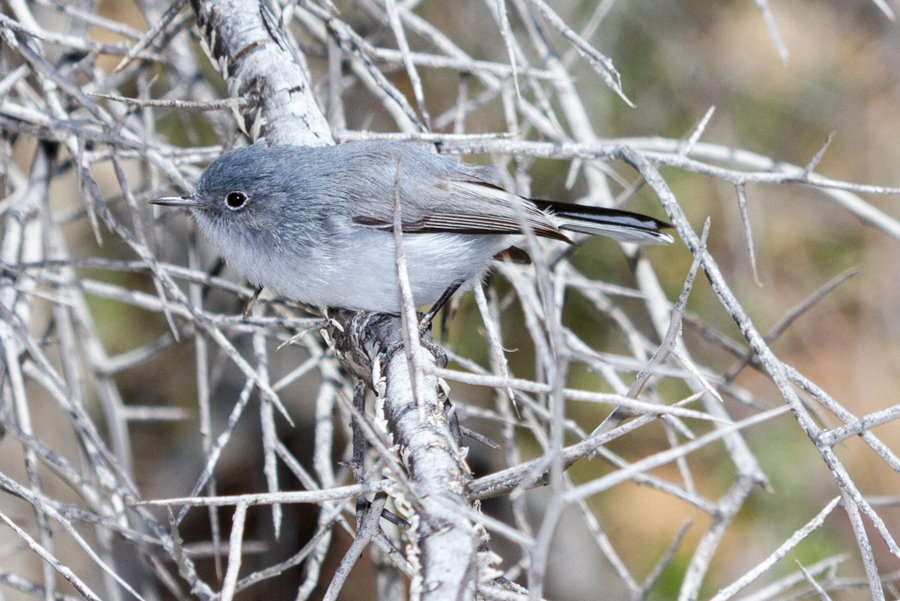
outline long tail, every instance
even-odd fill
[[[561,229],[593,235],[607,236],[616,240],[641,244],[664,244],[673,242],[672,236],[663,232],[663,228],[671,228],[669,224],[651,217],[627,211],[550,201],[531,200],[539,209],[553,216],[555,224]]]

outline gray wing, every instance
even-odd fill
[[[357,190],[353,221],[360,225],[382,229],[392,229],[394,187],[399,183],[401,203],[402,231],[408,233],[516,234],[522,233],[521,219],[525,220],[536,235],[569,242],[568,238],[560,232],[547,215],[530,201],[511,194],[498,186],[496,174],[492,168],[473,166],[448,157],[439,156],[409,144],[382,144],[367,147],[367,164],[370,168],[373,162],[380,163],[378,181],[368,180],[366,190]]]
[[[494,185],[478,181],[464,180],[449,182],[451,201],[446,209],[438,209],[423,218],[418,226],[420,231],[435,231],[488,234],[518,234],[522,232],[523,218],[536,235],[568,242],[568,238],[558,230],[545,214],[531,202]]]

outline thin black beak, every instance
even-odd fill
[[[197,209],[201,209],[208,208],[206,204],[195,200],[189,193],[181,196],[163,197],[158,198],[148,201],[152,204],[171,207],[179,207]]]

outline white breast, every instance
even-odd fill
[[[265,287],[277,295],[311,305],[393,313],[401,311],[394,237],[391,232],[352,226],[343,231],[333,231],[314,248],[281,245],[274,251],[260,252],[253,244],[225,244],[216,228],[203,227],[204,231],[228,263],[256,285]],[[403,243],[414,300],[417,307],[434,303],[452,284],[463,283],[462,290],[468,289],[488,271],[493,256],[513,243],[511,236],[480,236],[444,233],[405,234]]]

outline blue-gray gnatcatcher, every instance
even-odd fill
[[[403,242],[415,305],[419,306],[445,300],[458,289],[472,287],[487,273],[494,257],[522,240],[522,219],[539,236],[570,242],[560,229],[606,236],[622,241],[649,244],[672,243],[672,237],[660,231],[669,225],[649,217],[624,211],[520,198],[501,189],[497,171],[432,153],[410,142],[369,141],[314,148],[305,147],[252,145],[228,152],[209,165],[189,195],[154,199],[153,204],[189,208],[200,227],[224,259],[254,283],[286,298],[312,305],[398,314],[401,308],[394,236],[395,191],[399,191]]]

